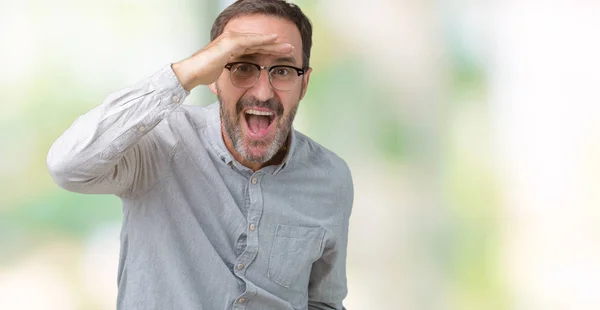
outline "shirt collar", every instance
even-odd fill
[[[222,161],[227,165],[236,164],[241,167],[244,167],[235,160],[227,148],[223,139],[221,132],[220,104],[218,101],[206,107],[209,111],[207,131],[209,142],[220,159]],[[289,136],[287,148],[288,148],[287,152],[281,164],[274,166],[268,166],[262,169],[273,169],[273,175],[277,174],[288,165],[293,154],[297,143],[297,138],[295,130],[292,125]]]

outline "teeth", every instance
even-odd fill
[[[260,111],[252,109],[250,109],[245,112],[245,113],[250,114],[256,115],[271,116],[273,115],[273,112]]]

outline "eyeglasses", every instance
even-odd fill
[[[225,65],[225,68],[230,71],[230,80],[233,85],[239,88],[251,88],[256,85],[262,70],[266,70],[268,73],[270,83],[273,88],[282,91],[287,91],[292,90],[296,83],[299,76],[303,75],[305,71],[303,69],[286,65],[277,65],[269,67],[261,66],[257,64],[245,62],[233,62]]]

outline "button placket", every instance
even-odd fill
[[[257,249],[258,245],[253,243],[249,243],[249,239],[246,239],[246,247],[240,256],[237,257],[236,266],[234,272],[244,279],[243,276],[246,272],[247,268],[255,258],[257,254]],[[249,200],[248,213],[248,218],[251,218],[250,214],[256,209],[257,200],[252,193],[256,190],[256,184],[258,184],[260,175],[259,173],[256,173],[251,176],[250,181],[251,184],[248,189]],[[250,231],[255,231],[256,227],[254,223],[248,225]],[[248,222],[252,222],[249,219]]]
[[[257,171],[259,172],[256,172],[251,175],[250,182],[253,185],[257,185],[263,176],[263,173],[261,171]]]
[[[256,236],[256,230],[260,216],[262,212],[262,198],[260,182],[264,176],[262,173],[258,172],[251,177],[251,185],[249,189],[249,196],[251,204],[249,209],[248,216],[248,228],[249,232],[254,232],[252,235]]]
[[[235,301],[234,306],[235,309],[244,309],[248,301],[251,297],[256,295],[256,290],[253,286],[252,282],[249,282],[245,275],[252,262],[256,259],[258,250],[258,232],[257,228],[259,223],[262,212],[263,204],[261,190],[261,179],[264,175],[260,172],[249,174],[249,179],[247,195],[248,207],[247,212],[247,233],[246,246],[243,252],[237,257],[236,264],[234,268],[234,273],[244,281],[246,285],[246,292],[238,297]]]

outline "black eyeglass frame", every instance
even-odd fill
[[[230,71],[230,80],[235,87],[242,88],[251,88],[255,86],[259,79],[258,78],[262,70],[266,70],[268,74],[269,81],[274,88],[277,89],[272,83],[270,73],[273,69],[282,68],[294,69],[297,73],[298,77],[306,73],[304,69],[289,65],[284,65],[262,66],[255,63],[247,62],[232,62],[227,64],[223,67]],[[258,74],[255,82],[252,86],[246,87],[240,87],[234,84],[231,80],[231,68],[235,65],[239,64],[243,64],[255,66],[258,70]],[[286,91],[285,89],[281,91]]]

